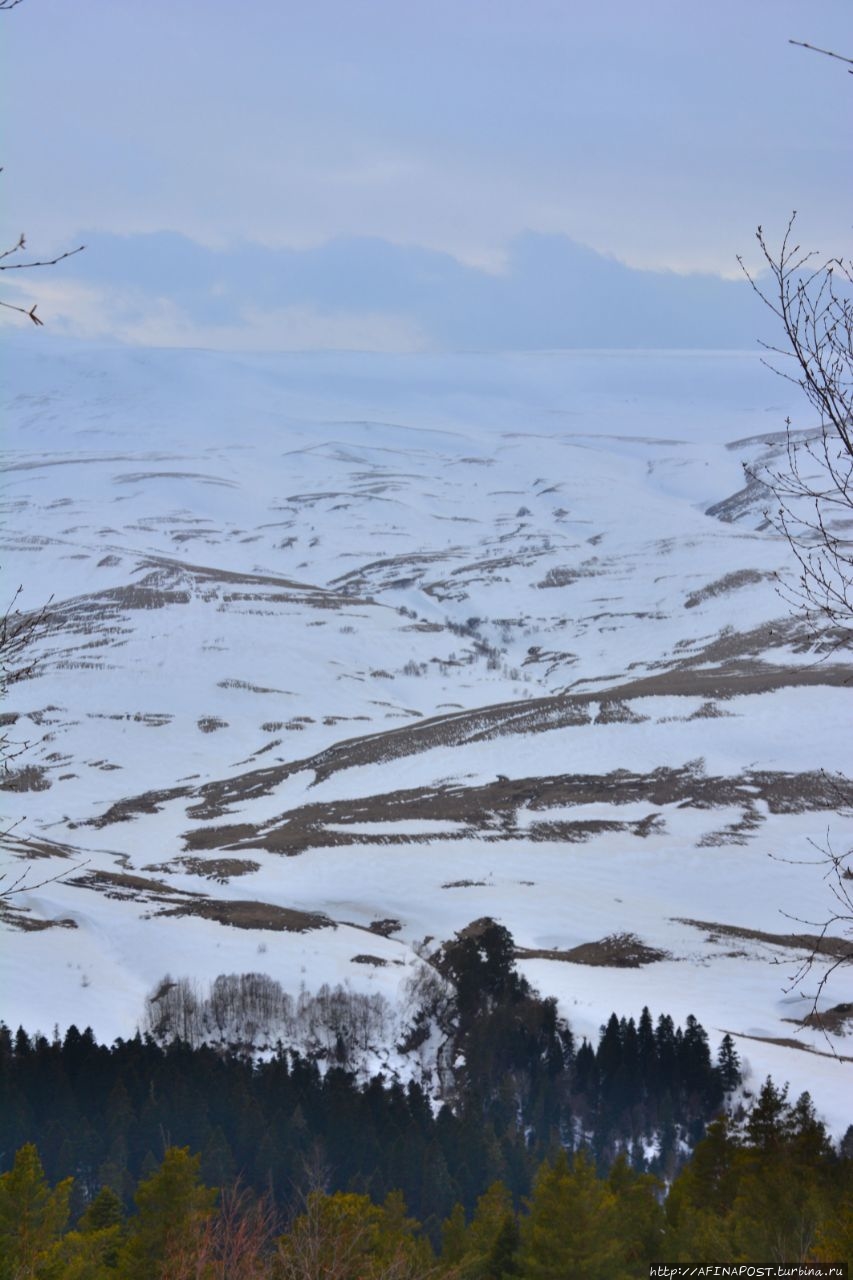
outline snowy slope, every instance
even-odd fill
[[[783,420],[800,412],[795,392],[745,354],[562,353],[521,356],[244,355],[104,349],[18,338],[8,348],[3,409],[5,455],[3,572],[10,589],[23,582],[25,607],[53,598],[37,676],[11,691],[10,734],[33,743],[4,792],[8,876],[27,875],[4,924],[2,1018],[31,1028],[89,1022],[101,1037],[132,1033],[159,978],[262,970],[293,991],[336,981],[399,999],[423,938],[441,939],[486,913],[512,929],[532,981],[559,1001],[579,1033],[591,1034],[611,1011],[696,1013],[713,1037],[730,1030],[753,1070],[810,1090],[836,1130],[850,1123],[850,1040],[796,1027],[818,978],[786,994],[811,926],[826,917],[830,900],[809,840],[850,841],[850,784],[838,777],[850,760],[851,667],[788,616],[773,575],[788,572],[786,549],[763,519],[766,495],[745,485],[741,466],[778,455]],[[612,946],[578,959],[561,953],[615,934],[633,934],[659,958],[622,968]],[[823,1005],[850,999],[840,977]]]

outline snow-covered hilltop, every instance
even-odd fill
[[[3,577],[32,609],[53,598],[37,676],[16,686],[4,711],[12,734],[34,743],[5,784],[6,870],[28,877],[4,913],[2,1019],[34,1029],[91,1024],[100,1037],[131,1034],[143,1017],[146,996],[167,973],[208,983],[221,974],[266,973],[293,995],[332,984],[402,1002],[425,937],[438,944],[479,916],[497,918],[513,932],[524,973],[543,993],[556,995],[577,1036],[593,1034],[611,1012],[696,1014],[715,1042],[727,1030],[754,1071],[811,1091],[836,1130],[851,1122],[849,1040],[798,1028],[818,978],[784,994],[830,901],[810,840],[849,841],[850,762],[853,667],[789,616],[773,576],[789,570],[788,548],[765,525],[766,495],[741,472],[782,449],[784,417],[801,412],[795,391],[744,354],[562,353],[522,356],[239,355],[48,345],[15,337],[6,363]],[[850,998],[838,982],[824,1008]]]

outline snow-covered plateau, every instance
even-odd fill
[[[814,637],[780,597],[777,575],[791,573],[790,550],[765,519],[768,495],[742,472],[783,455],[787,415],[799,431],[815,428],[797,391],[745,353],[558,353],[519,355],[239,354],[95,347],[21,334],[7,342],[4,385],[4,584],[26,610],[51,602],[34,675],[11,687],[2,715],[11,740],[30,743],[3,783],[5,885],[20,882],[3,910],[1,1018],[31,1031],[90,1025],[102,1040],[134,1034],[149,994],[166,973],[208,984],[220,974],[266,973],[294,995],[336,983],[401,1004],[419,957],[477,918],[493,916],[513,932],[524,973],[543,994],[556,996],[577,1037],[594,1035],[610,1013],[696,1014],[715,1043],[728,1030],[753,1075],[808,1090],[836,1134],[853,1121],[853,1024],[837,1018],[837,1033],[804,1026],[822,969],[794,978],[832,904],[820,848],[850,846],[851,677],[849,655]],[[843,969],[821,997],[823,1010],[852,999]]]

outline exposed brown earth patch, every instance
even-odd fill
[[[644,837],[661,830],[664,819],[658,811],[669,804],[704,809],[739,807],[744,815],[731,835],[748,834],[747,828],[760,819],[754,805],[762,799],[772,813],[835,810],[840,804],[853,802],[853,781],[816,774],[790,774],[750,771],[739,777],[708,776],[695,764],[676,769],[664,768],[642,775],[619,769],[606,775],[567,774],[516,779],[501,777],[490,783],[473,786],[449,785],[408,789],[350,799],[303,805],[265,825],[235,824],[197,828],[184,833],[185,848],[264,848],[274,853],[297,854],[310,847],[373,844],[416,843],[477,838],[488,840],[526,839],[577,842],[607,832],[622,831]],[[617,819],[549,820],[546,810],[604,802],[616,806],[645,801],[655,810],[640,819],[622,823]],[[395,832],[390,824],[422,820],[447,823],[447,830],[413,834]],[[519,811],[543,812],[542,819],[519,825]],[[351,824],[373,824],[376,831],[346,831]],[[187,812],[200,812],[197,805]]]
[[[157,791],[149,791],[136,796],[124,799],[112,805],[100,816],[90,820],[85,824],[100,828],[114,823],[133,820],[138,814],[156,814],[164,804],[179,798],[191,796],[193,792],[190,787],[183,786]]]
[[[227,883],[231,878],[253,873],[259,869],[260,864],[250,859],[228,858],[218,858],[178,857],[168,863],[148,865],[144,870],[164,872],[182,872],[209,879],[213,879],[222,884]]]
[[[764,819],[753,804],[749,804],[744,810],[740,819],[726,826],[720,830],[708,833],[701,837],[697,843],[697,847],[718,847],[736,845],[746,845],[754,833],[763,825]]]
[[[684,608],[693,608],[713,597],[756,584],[773,577],[772,574],[749,569],[745,569],[727,574],[720,578],[689,594],[684,601]]]
[[[721,709],[716,703],[708,701],[701,704],[703,705],[686,718],[690,720],[730,717],[733,713]]]
[[[211,733],[228,727],[228,723],[217,716],[206,716],[198,719],[197,726],[202,733]]]
[[[302,933],[323,928],[336,928],[335,922],[324,914],[303,911],[256,901],[232,900],[203,900],[189,902],[155,913],[161,916],[194,916],[215,921],[220,924],[240,928]]]
[[[721,937],[730,937],[760,942],[773,946],[791,950],[803,951],[809,954],[836,959],[850,958],[853,951],[850,941],[842,938],[802,933],[779,934],[729,925],[686,918],[676,917],[676,921],[707,932],[707,942],[718,942]]]
[[[407,726],[343,740],[314,755],[204,784],[193,793],[177,789],[124,800],[93,821],[96,826],[127,819],[137,812],[153,812],[166,800],[192,795],[195,802],[188,811],[190,817],[206,822],[226,815],[231,807],[271,793],[291,774],[311,769],[317,783],[344,769],[387,762],[440,747],[446,749],[467,743],[588,724],[592,702],[626,708],[631,717],[638,714],[631,701],[642,697],[674,695],[700,697],[709,705],[715,700],[797,686],[847,686],[853,679],[853,667],[822,662],[807,666],[775,666],[751,656],[762,653],[771,644],[808,643],[794,625],[784,621],[777,627],[756,629],[748,633],[718,636],[664,671],[583,692],[574,687],[575,691],[520,701],[495,704],[473,710],[450,711]]]
[[[176,479],[195,479],[204,483],[218,485],[231,488],[237,487],[235,482],[218,477],[202,473],[181,471],[149,471],[119,474],[113,477],[113,482],[117,484],[137,483],[149,480]]]
[[[853,1002],[844,1002],[820,1012],[815,1011],[807,1015],[799,1025],[833,1033],[839,1035],[843,1034],[853,1022]]]
[[[19,857],[29,860],[58,857],[64,858],[77,857],[80,853],[72,846],[49,840],[43,837],[18,836],[13,833],[7,833],[3,838],[3,848]]]
[[[18,769],[0,773],[0,790],[12,792],[38,792],[48,790],[52,785],[43,768],[33,765],[28,765]]]
[[[539,589],[560,588],[570,586],[582,579],[594,576],[598,570],[581,566],[575,568],[556,566],[547,571],[543,578],[536,585]]]
[[[627,932],[613,934],[594,942],[586,943],[564,950],[557,950],[517,948],[515,954],[518,959],[546,959],[599,967],[636,968],[652,963],[671,958],[668,952],[645,945],[635,934]]]
[[[395,918],[385,918],[372,921],[367,927],[369,931],[380,936],[388,937],[397,932],[403,927],[401,921]]]
[[[169,573],[181,576],[188,575],[197,581],[282,589],[286,594],[276,597],[263,596],[284,601],[293,599],[315,601],[324,596],[324,603],[351,606],[354,602],[351,592],[344,594],[311,584],[276,575],[239,572],[218,567],[190,564],[160,556],[148,556],[144,563],[159,567]]]
[[[614,700],[603,700],[593,722],[598,725],[602,724],[606,725],[618,723],[642,723],[650,718],[638,713],[622,700],[616,699]]]
[[[774,497],[772,490],[755,477],[749,477],[746,485],[741,489],[708,507],[704,513],[726,523],[733,523],[746,516],[760,516],[764,509],[773,503]],[[769,522],[765,517],[757,527],[766,528]]]
[[[99,870],[85,872],[81,875],[68,880],[67,883],[76,887],[96,890],[106,897],[124,901],[164,901],[172,903],[183,899],[187,895],[187,891],[174,888],[162,881],[126,872],[114,872]]]
[[[7,903],[0,903],[0,924],[22,932],[38,932],[53,928],[65,928],[72,929],[77,928],[76,922],[69,918],[41,918],[33,916],[28,909],[11,905]]]
[[[791,1037],[781,1037],[753,1035],[728,1029],[721,1028],[724,1034],[729,1034],[742,1039],[765,1043],[773,1044],[783,1048],[796,1049],[819,1056],[829,1057],[844,1062],[853,1062],[853,1056],[840,1054],[833,1051],[821,1050],[809,1044]]]
[[[192,830],[184,834],[185,848],[189,850],[199,850],[220,848],[239,845],[241,842],[248,841],[256,834],[257,828],[249,823],[239,823],[226,825],[214,828],[203,827]]]

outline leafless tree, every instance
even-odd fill
[[[821,868],[830,894],[830,909],[825,919],[815,922],[791,915],[791,919],[819,930],[818,935],[791,975],[787,991],[798,990],[811,976],[816,965],[822,969],[815,991],[809,998],[809,1011],[801,1022],[822,1030],[828,1041],[828,1032],[840,1030],[850,1011],[850,1006],[841,1005],[823,1012],[819,1011],[818,1006],[830,981],[840,968],[853,963],[853,870],[850,865],[853,850],[840,853],[833,845],[829,829],[822,842],[808,840],[815,856],[801,861]],[[845,936],[840,938],[831,933],[836,928]]]
[[[36,643],[46,626],[50,601],[39,609],[24,611],[17,606],[24,588],[19,586],[0,619],[0,702],[5,702],[10,687],[33,676],[37,661]],[[47,258],[33,258],[26,255],[26,238],[22,232],[15,243],[0,252],[0,271],[20,271],[52,266],[84,250],[82,245]],[[6,904],[11,896],[38,888],[61,878],[67,870],[57,875],[47,877],[34,884],[29,879],[28,870],[18,874],[6,871],[0,872],[0,906]],[[29,748],[30,742],[13,737],[8,726],[15,720],[5,713],[0,725],[0,774],[8,775],[11,763]],[[26,316],[38,327],[44,323],[36,313],[36,304],[26,307],[0,299],[0,306]],[[16,7],[22,0],[0,0],[0,11],[7,11]],[[7,843],[12,830],[8,827],[0,831],[0,841]]]
[[[853,261],[839,256],[827,257],[801,246],[795,233],[796,213],[790,216],[779,250],[772,250],[761,226],[755,233],[768,274],[757,277],[738,259],[751,287],[776,318],[781,336],[777,344],[763,344],[767,366],[800,388],[815,418],[805,431],[795,431],[790,418],[786,422],[786,446],[782,461],[748,473],[768,487],[773,503],[766,516],[789,545],[797,567],[796,582],[782,590],[792,606],[837,647],[848,647],[853,639]],[[853,849],[838,851],[828,831],[823,841],[810,841],[815,857],[807,860],[822,868],[831,898],[825,920],[809,923],[819,929],[818,938],[793,975],[790,989],[800,989],[816,968],[823,970],[804,1022],[828,1030],[832,1020],[817,1010],[828,983],[841,967],[853,963]],[[794,39],[791,43],[842,62],[853,73],[853,59]]]
[[[274,1274],[273,1241],[279,1228],[278,1215],[269,1195],[256,1199],[239,1182],[221,1193],[218,1209],[214,1214],[196,1218],[182,1235],[171,1242],[164,1271],[173,1280],[264,1280]]]
[[[23,588],[19,585],[0,620],[0,702],[5,702],[11,687],[34,676],[38,659],[35,645],[47,623],[49,603],[34,611],[22,611],[17,607]],[[6,723],[0,729],[0,768],[7,774],[12,761],[28,749],[29,743],[13,738]]]
[[[824,259],[812,251],[804,250],[795,238],[795,214],[790,218],[778,253],[772,251],[760,226],[756,236],[768,271],[769,285],[739,262],[755,292],[777,318],[782,334],[778,345],[763,343],[766,364],[782,377],[800,386],[816,420],[806,431],[796,431],[788,418],[786,448],[782,464],[771,464],[749,474],[769,488],[773,499],[767,517],[787,541],[798,566],[797,581],[782,590],[797,610],[805,614],[816,631],[830,629],[838,643],[848,645],[853,639],[853,263],[840,257]]]

